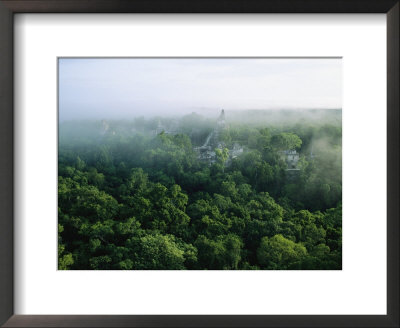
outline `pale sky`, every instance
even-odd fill
[[[274,59],[228,58],[216,59],[196,58],[186,59],[126,58],[83,59],[65,58],[59,60],[59,120],[79,119],[128,118],[142,116],[187,114],[194,111],[200,114],[223,108],[227,110],[255,109],[342,108],[342,72],[341,59]]]

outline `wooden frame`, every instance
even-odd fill
[[[271,0],[267,1],[245,0],[97,0],[84,1],[80,0],[0,0],[0,211],[0,323],[7,327],[158,327],[164,326],[185,327],[228,327],[356,327],[399,327],[399,148],[399,14],[399,0]],[[41,315],[14,315],[13,302],[13,156],[13,18],[14,13],[386,13],[387,19],[387,196],[387,315],[370,315],[366,316],[346,315],[313,316],[309,315],[281,316],[277,315],[259,316],[200,316],[175,315],[149,316],[88,316],[66,315],[59,316]]]

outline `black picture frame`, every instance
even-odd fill
[[[399,327],[399,143],[399,0],[271,0],[267,1],[247,0],[24,0],[0,0],[0,323],[6,327]],[[215,315],[131,315],[108,316],[104,315],[14,315],[13,280],[13,192],[14,156],[13,129],[14,120],[13,109],[13,18],[15,13],[385,13],[387,17],[387,315],[258,315],[247,316]]]

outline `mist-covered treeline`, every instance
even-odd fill
[[[227,127],[218,136],[224,147],[216,152],[216,161],[212,163],[200,160],[196,147],[200,146],[215,127],[216,118],[206,118],[194,113],[180,118],[157,117],[150,119],[139,118],[129,121],[72,121],[60,123],[59,131],[59,269],[341,269],[341,234],[342,228],[341,197],[341,110],[326,111],[238,112],[227,115]],[[280,152],[293,149],[300,153],[298,170],[289,172]],[[235,143],[243,146],[243,154],[228,161],[228,151]]]

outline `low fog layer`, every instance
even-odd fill
[[[154,116],[181,116],[195,112],[203,116],[214,117],[223,108],[231,112],[239,110],[292,109],[302,109],[341,108],[342,99],[341,90],[341,59],[134,59],[66,59],[59,59],[59,121],[89,119],[129,119],[142,116],[148,118]],[[258,117],[255,112],[251,117]]]

